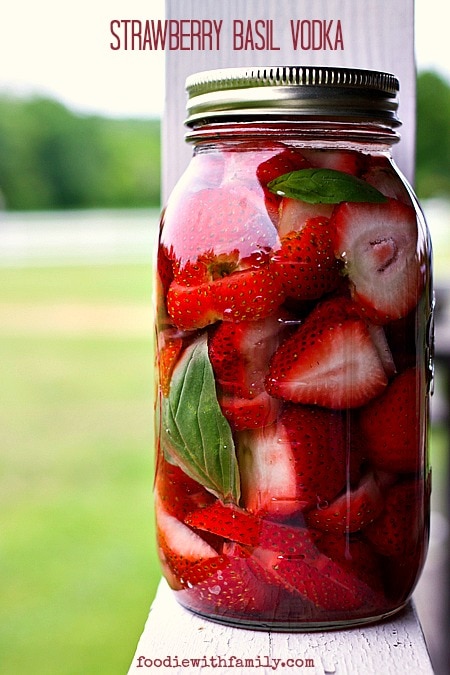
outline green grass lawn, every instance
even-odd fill
[[[152,484],[153,341],[151,327],[151,270],[144,265],[106,266],[0,270],[0,358],[2,365],[0,388],[1,467],[0,474],[0,573],[2,584],[0,599],[0,672],[5,675],[126,674],[160,576],[154,548]],[[64,324],[72,312],[79,321],[79,328]]]

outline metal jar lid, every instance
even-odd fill
[[[293,65],[285,66],[228,68],[201,72],[190,75],[185,82],[188,96],[186,125],[192,127],[215,121],[223,121],[237,119],[267,120],[284,119],[314,120],[325,119],[344,121],[359,120],[365,122],[383,123],[393,128],[401,124],[397,116],[399,81],[392,74],[376,71],[347,68]]]

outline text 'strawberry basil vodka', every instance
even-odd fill
[[[391,74],[350,69],[293,66],[218,70],[188,77],[187,140],[193,144],[193,159],[172,194],[163,215],[158,247],[156,324],[158,380],[155,501],[158,551],[165,576],[180,604],[205,617],[235,626],[296,631],[350,626],[382,619],[403,607],[411,595],[424,563],[428,539],[430,472],[427,455],[428,402],[432,372],[432,299],[429,234],[413,193],[391,159],[391,146],[398,140],[397,81]]]

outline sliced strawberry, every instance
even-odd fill
[[[282,424],[277,424],[253,431],[248,431],[238,435],[236,444],[241,480],[241,489],[243,504],[248,511],[257,514],[275,516],[288,516],[301,509],[303,505],[298,499],[297,478],[294,466],[294,454],[286,431]]]
[[[288,516],[324,500],[332,499],[344,488],[346,477],[344,435],[344,423],[341,416],[333,412],[305,406],[290,406],[282,413],[279,424],[259,430],[240,434],[237,440],[237,449],[241,478],[241,485],[244,505],[251,512],[273,516]]]
[[[353,307],[346,298],[338,297],[323,302],[316,306],[296,332],[279,347],[272,358],[266,383],[266,388],[270,394],[296,403],[313,404],[336,409],[350,408],[361,406],[382,392],[387,385],[388,379],[378,350],[372,339],[367,323],[356,315]]]
[[[185,519],[185,523],[198,530],[203,530],[248,547],[255,547],[262,548],[287,555],[300,556],[312,560],[318,555],[315,544],[316,534],[303,528],[286,525],[269,521],[252,514],[238,507],[228,504],[224,505],[220,501],[216,501],[213,505],[191,512]]]
[[[156,497],[155,508],[158,545],[163,553],[163,558],[178,580],[183,580],[193,566],[204,560],[217,557],[217,551],[187,526],[168,512],[160,500]]]
[[[414,367],[417,362],[417,350],[416,335],[417,331],[416,324],[416,314],[413,310],[405,317],[385,325],[384,329],[391,353],[394,360],[397,372],[400,372],[410,367]]]
[[[279,218],[279,210],[282,198],[280,196],[273,193],[267,188],[269,182],[282,175],[289,172],[309,167],[310,165],[299,150],[292,148],[285,148],[285,149],[269,158],[269,159],[259,164],[256,173],[258,179],[264,191],[264,197],[267,211],[273,222],[277,225]]]
[[[171,464],[162,457],[158,461],[158,469],[156,477],[156,485],[157,499],[168,514],[174,516],[179,519],[183,520],[186,514],[196,509],[204,507],[210,504],[214,501],[215,497],[196,481],[185,474],[178,466]]]
[[[243,398],[252,398],[264,391],[264,380],[270,358],[290,327],[291,318],[288,313],[280,311],[270,316],[260,320],[246,321],[234,323],[224,322],[220,324],[212,331],[208,341],[208,350],[216,381],[220,386],[224,393]]]
[[[293,232],[298,232],[302,230],[308,220],[316,218],[330,218],[333,210],[333,205],[320,203],[314,204],[302,201],[298,199],[283,197],[280,204],[279,209],[278,234],[281,239]]]
[[[300,231],[294,231],[284,237],[281,241],[281,247],[274,252],[270,264],[280,275],[285,293],[289,297],[301,300],[311,300],[316,299],[336,289],[340,282],[340,277],[338,261],[334,258],[333,245],[327,219],[318,217],[307,220]]]
[[[284,299],[281,281],[277,274],[265,265],[258,268],[242,271],[226,276],[212,284],[213,305],[221,319],[227,321],[237,321],[256,320],[268,316],[280,306]]]
[[[178,598],[192,610],[212,616],[225,617],[229,620],[235,618],[243,620],[248,619],[248,614],[256,614],[259,621],[267,613],[273,617],[274,607],[278,607],[278,600],[279,590],[264,583],[260,567],[257,562],[244,553],[238,546],[234,545],[228,551],[228,555],[209,560],[200,564],[191,573],[189,588],[179,591]]]
[[[332,560],[348,572],[355,575],[373,589],[381,593],[383,592],[383,583],[380,556],[374,550],[371,545],[367,542],[355,537],[351,537],[334,535],[329,535],[322,538],[319,543],[319,547],[322,552]]]
[[[206,326],[218,320],[218,314],[213,307],[212,301],[211,284],[194,285],[190,286],[174,282],[170,286],[167,296],[167,309],[174,323],[178,328],[189,330]]]
[[[367,157],[361,153],[350,150],[322,150],[318,149],[310,150],[303,150],[304,157],[310,162],[311,166],[336,170],[356,176],[359,175],[365,166]]]
[[[360,411],[360,426],[366,451],[366,455],[376,468],[390,472],[416,472],[420,470],[423,459],[420,455],[421,442],[420,391],[419,372],[414,368],[409,368],[395,378],[381,396],[371,402]]]
[[[170,387],[170,383],[172,372],[182,348],[183,340],[174,332],[169,329],[160,333],[158,337],[159,346],[157,351],[159,375],[159,381],[162,392],[164,396],[168,396]]]
[[[342,203],[335,209],[332,219],[335,255],[343,261],[347,272],[353,297],[364,312],[370,319],[379,323],[384,323],[406,316],[417,304],[423,284],[421,277],[420,262],[417,250],[417,226],[415,212],[412,208],[394,199],[390,199],[385,203],[378,204],[366,203]]]
[[[306,516],[307,524],[321,531],[340,534],[357,532],[375,520],[380,514],[383,508],[383,498],[382,493],[373,473],[367,473],[356,488],[340,495],[330,503],[325,502],[309,512]]]
[[[169,287],[173,279],[173,272],[172,263],[167,254],[167,252],[164,246],[159,246],[157,256],[157,276],[158,280],[161,285],[161,290],[165,298]]]
[[[168,311],[177,327],[183,329],[190,330],[204,327],[218,321],[238,321],[257,320],[269,315],[279,307],[285,298],[280,278],[266,265],[257,268],[234,272],[219,279],[197,285],[172,282],[167,297],[167,305]]]
[[[422,506],[424,497],[423,492],[423,482],[414,480],[394,485],[386,493],[384,510],[379,518],[365,529],[364,535],[379,553],[385,556],[405,556],[412,555],[421,544],[421,533],[423,532],[424,522],[421,514],[423,510]]]
[[[218,269],[227,261],[228,256],[232,255],[232,262],[245,266],[245,261],[268,252],[277,242],[277,232],[264,210],[259,205],[254,193],[243,186],[239,188],[229,185],[217,189],[213,188],[200,190],[191,194],[184,200],[173,200],[166,209],[161,239],[169,257],[180,273],[187,263],[195,264],[202,261],[211,268],[216,260]],[[220,271],[215,274],[213,269],[210,273],[210,277],[220,277]]]
[[[231,426],[235,431],[261,428],[273,423],[277,417],[281,406],[280,401],[270,396],[264,390],[252,398],[242,398],[220,394],[218,395],[218,399],[222,412],[227,419]]]
[[[387,158],[383,157],[375,158],[372,157],[369,165],[366,171],[361,176],[365,181],[377,189],[383,194],[388,197],[396,199],[406,204],[411,204],[411,200],[407,188],[399,179],[398,173]]]
[[[362,608],[379,607],[380,599],[377,593],[351,571],[346,569],[326,556],[322,554],[311,564],[303,559],[298,557],[280,556],[270,551],[263,550],[255,552],[255,559],[270,572],[278,583],[293,593],[303,596],[319,608],[331,611],[344,611]]]

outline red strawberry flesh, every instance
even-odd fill
[[[368,317],[375,321],[383,323],[406,316],[417,304],[422,287],[419,256],[417,250],[417,224],[414,209],[394,199],[390,199],[385,203],[380,204],[352,203],[343,203],[336,208],[332,219],[335,255],[343,261],[351,286],[353,297]]]

